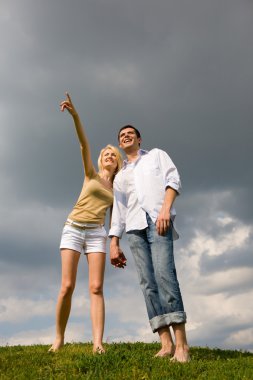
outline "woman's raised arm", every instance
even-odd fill
[[[70,96],[67,92],[66,95],[66,100],[62,101],[60,104],[61,109],[62,113],[66,108],[73,118],[77,134],[80,144],[80,146],[82,157],[85,173],[87,177],[92,177],[90,176],[94,175],[95,169],[91,158],[91,154],[89,142],[87,138],[86,134],[81,121],[77,112],[74,106]]]

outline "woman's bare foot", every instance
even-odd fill
[[[175,351],[174,355],[170,360],[173,362],[177,362],[186,363],[190,361],[189,347],[187,346],[183,346],[185,347],[177,347]]]
[[[104,350],[103,346],[97,346],[93,347],[93,354],[98,354],[102,355],[100,354],[105,354],[105,348]]]
[[[169,346],[171,347],[162,347],[160,350],[154,357],[163,357],[172,356],[174,354],[175,350],[175,349],[174,345]]]
[[[55,340],[55,341],[48,351],[49,352],[56,352],[64,345],[64,341],[62,340]]]

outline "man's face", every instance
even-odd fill
[[[133,149],[139,150],[139,144],[140,146],[141,139],[137,137],[135,130],[133,128],[129,127],[130,128],[126,128],[121,131],[119,137],[119,147],[124,150]]]

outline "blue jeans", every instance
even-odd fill
[[[159,328],[172,325],[186,322],[186,314],[184,310],[183,304],[175,267],[173,249],[172,226],[172,221],[170,227],[165,236],[158,235],[155,225],[147,214],[148,228],[141,230],[134,230],[127,233],[128,240],[135,262],[139,278],[141,288],[143,292],[149,319],[152,330],[155,333]]]

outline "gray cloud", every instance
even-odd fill
[[[26,7],[16,4],[11,11],[11,25],[15,26],[11,36],[13,40],[18,34],[20,42],[14,52],[9,44],[7,57],[14,53],[13,67],[18,60],[23,63],[11,71],[7,58],[8,72],[14,73],[3,81],[8,89],[9,99],[21,113],[22,118],[19,133],[23,134],[23,128],[28,129],[38,154],[44,155],[42,148],[50,135],[48,150],[50,161],[62,162],[64,155],[57,151],[58,160],[54,156],[58,140],[64,152],[69,144],[70,135],[62,129],[53,129],[64,120],[57,115],[57,105],[66,87],[75,88],[74,96],[80,104],[84,104],[84,121],[91,120],[91,126],[107,125],[99,137],[97,129],[91,133],[91,142],[97,146],[103,145],[107,135],[114,134],[119,125],[117,119],[132,119],[143,130],[144,142],[151,147],[150,141],[172,152],[184,175],[184,181],[194,190],[196,182],[199,188],[217,188],[240,185],[234,174],[244,167],[240,177],[249,184],[249,169],[250,145],[252,113],[251,109],[252,63],[253,54],[248,46],[252,29],[250,13],[251,5],[247,1],[239,8],[236,2],[221,6],[219,2],[195,3],[199,10],[186,2],[176,5],[161,1],[155,4],[146,1],[144,14],[141,2],[127,4],[111,2],[99,2],[71,5],[66,2],[60,7],[55,4],[38,2],[34,6]],[[113,81],[117,73],[131,77],[128,65],[136,72],[134,79],[138,85],[126,90],[122,87],[116,90]],[[112,80],[99,86],[99,70],[112,75]],[[29,161],[29,148],[29,144],[24,160]],[[44,156],[43,166],[49,166],[49,161]],[[43,132],[35,130],[34,121]],[[29,114],[26,110],[29,102]],[[153,135],[154,126],[157,133]]]
[[[250,163],[252,159],[252,72],[253,54],[252,50],[253,14],[252,3],[245,0],[237,1],[199,0],[178,2],[142,0],[134,1],[99,0],[49,1],[2,1],[0,6],[1,57],[0,131],[1,219],[0,225],[1,297],[25,295],[34,299],[39,294],[48,297],[56,296],[60,279],[58,247],[62,225],[79,194],[83,179],[79,148],[69,115],[59,113],[59,104],[66,90],[70,91],[87,130],[95,163],[101,147],[109,142],[117,146],[117,130],[122,124],[133,123],[142,132],[144,148],[160,147],[169,153],[180,171],[184,191],[177,201],[177,224],[181,237],[175,246],[176,252],[183,252],[183,257],[177,254],[180,282],[190,281],[192,290],[201,285],[193,276],[198,276],[203,281],[213,275],[252,267],[251,253],[252,233],[241,248],[226,247],[215,257],[205,250],[198,255],[196,274],[194,259],[197,254],[191,245],[201,235],[220,244],[230,237],[232,229],[252,227],[252,177]],[[127,271],[119,272],[107,265],[106,292],[111,298],[115,284],[121,282],[123,286],[132,283],[133,291],[137,285],[137,278],[131,256],[124,239],[123,246],[129,258]],[[220,291],[232,297],[238,292],[248,292],[252,284],[247,277],[244,283],[208,285],[203,287],[206,294],[213,295]],[[213,338],[197,331],[194,342],[222,345],[225,338],[215,326],[211,328]],[[242,324],[229,327],[233,331],[248,328]],[[134,326],[126,323],[126,329],[131,336]],[[191,266],[188,271],[182,270],[184,260]],[[220,319],[222,327],[226,331],[226,319]],[[84,272],[80,269],[80,277],[87,276],[87,267]],[[219,224],[225,218],[231,218],[229,223]],[[114,325],[118,322],[117,316],[112,316]],[[44,322],[37,325],[42,329]]]
[[[233,268],[248,268],[253,267],[252,248],[252,237],[249,245],[240,249],[230,250],[230,251],[218,256],[211,256],[206,253],[203,254],[200,261],[200,271],[204,274],[210,274],[214,272],[223,271],[229,270]],[[252,283],[249,283],[248,286],[251,287]]]

